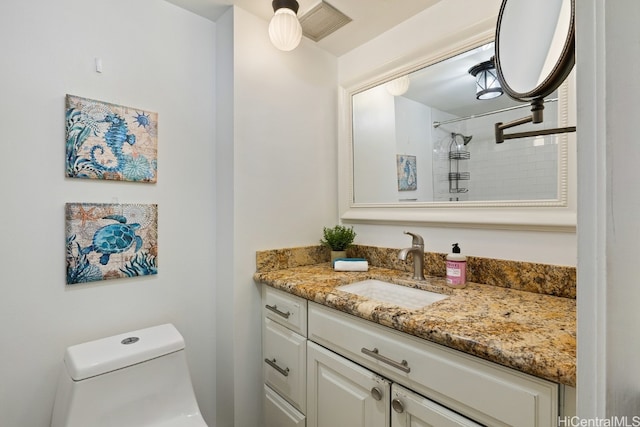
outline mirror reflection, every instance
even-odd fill
[[[528,101],[538,98],[543,98],[566,78],[574,64],[574,9],[572,0],[548,0],[542,8],[538,3],[527,0],[503,0],[498,20],[496,58],[498,71],[502,74],[502,81],[508,94],[517,99]],[[525,22],[536,22],[535,31],[523,31],[522,27]]]
[[[542,201],[556,200],[559,196],[559,163],[566,161],[566,150],[561,134],[524,138],[515,143],[496,145],[494,137],[494,122],[499,121],[508,122],[522,116],[530,106],[500,94],[499,83],[492,65],[494,45],[489,43],[428,66],[410,74],[356,93],[352,97],[353,204],[413,204],[449,202]],[[545,128],[558,126],[558,91],[549,96],[545,103]]]
[[[505,134],[505,130],[530,122],[535,124],[542,123],[544,119],[544,98],[557,89],[568,76],[575,62],[574,47],[575,43],[574,24],[574,0],[548,0],[543,8],[527,0],[503,0],[498,18],[496,32],[495,63],[500,81],[505,92],[514,99],[526,102],[531,101],[531,115],[507,123],[499,122],[495,124],[496,143],[501,143],[508,139],[515,139],[523,137],[571,132],[577,131],[575,126],[528,132],[520,132]],[[522,26],[528,22],[538,22],[535,31],[523,31]]]

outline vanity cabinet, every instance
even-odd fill
[[[557,426],[559,417],[571,415],[573,410],[563,406],[562,401],[572,402],[575,396],[570,393],[574,389],[522,373],[342,312],[263,285],[263,355],[265,427],[305,426],[309,427],[364,426],[368,427],[451,426],[491,426],[546,427]]]
[[[558,384],[527,375],[439,345],[407,335],[374,323],[310,302],[308,309],[308,339],[358,364],[451,410],[482,424],[494,426],[548,427],[557,425],[558,415],[559,389]]]
[[[307,427],[335,427],[339,426],[360,427],[404,427],[427,426],[450,427],[481,427],[481,426],[429,400],[378,375],[371,371],[308,340],[308,375],[307,392],[308,400]]]
[[[306,365],[307,301],[295,296],[263,285],[262,291],[263,313],[262,338],[264,392],[263,399],[265,419],[264,426],[269,427],[282,427],[305,426],[306,396]]]

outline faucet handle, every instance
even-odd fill
[[[408,231],[404,231],[404,235],[405,234],[412,236],[412,246],[417,247],[424,247],[424,242],[423,238],[419,235]]]

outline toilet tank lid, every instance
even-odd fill
[[[123,368],[184,349],[184,339],[173,324],[165,324],[148,328],[125,333],[80,344],[68,347],[65,354],[64,362],[68,373],[74,381],[78,381]]]

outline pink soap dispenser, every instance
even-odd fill
[[[457,288],[464,288],[466,285],[466,257],[460,254],[461,251],[457,243],[453,244],[452,253],[448,254],[446,258],[446,282],[450,287]]]

